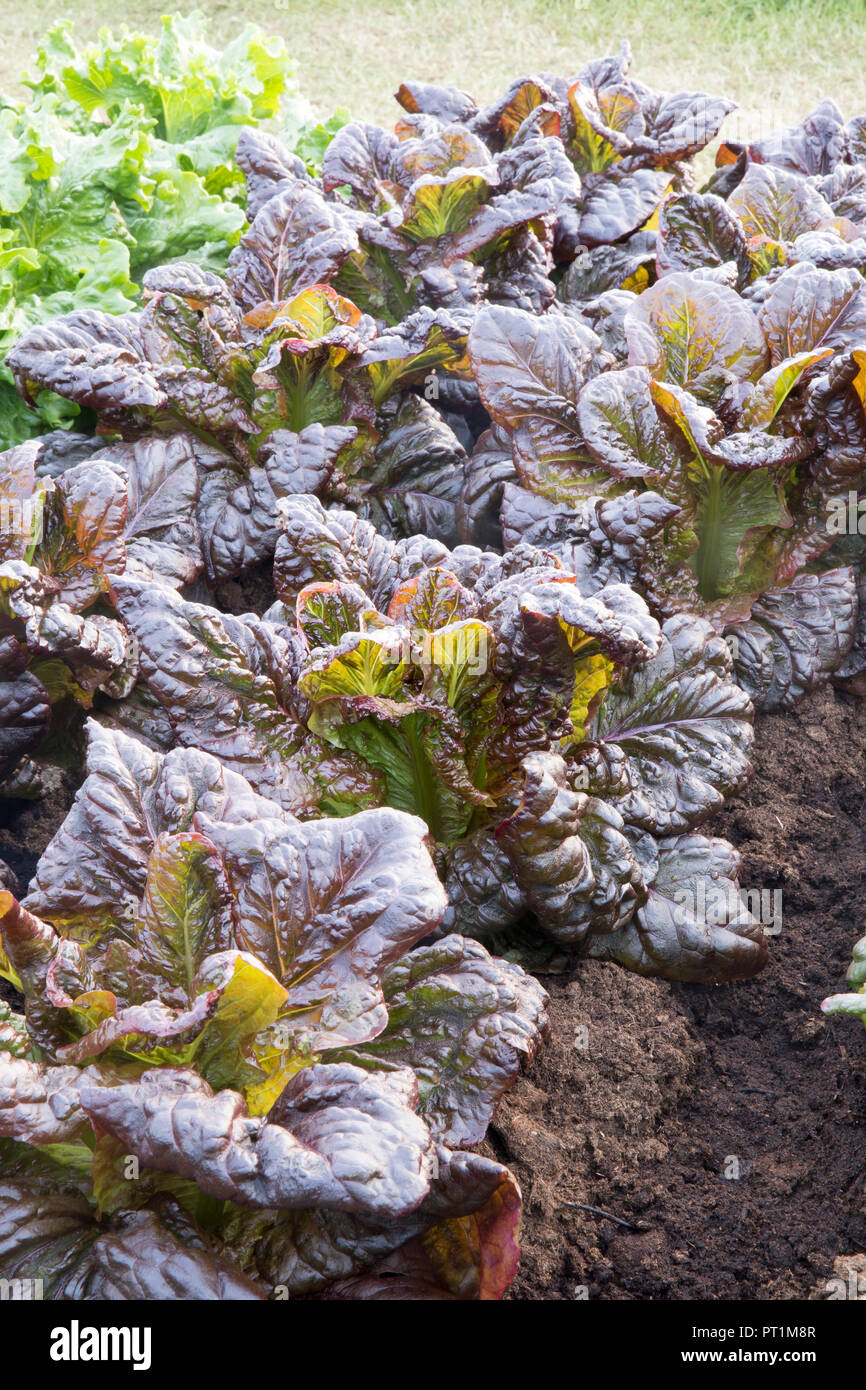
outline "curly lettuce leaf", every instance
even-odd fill
[[[634,300],[625,319],[630,365],[645,365],[655,379],[687,388],[700,398],[716,389],[719,379],[755,380],[768,364],[767,346],[757,319],[751,308],[732,290],[686,271],[669,274]]]
[[[259,792],[296,814],[309,814],[324,801],[334,807],[346,791],[363,805],[376,804],[376,788],[357,763],[338,756],[324,759],[303,725],[301,699],[297,685],[301,652],[297,636],[285,628],[247,615],[238,618],[185,600],[165,586],[144,583],[124,575],[115,578],[112,591],[117,610],[137,642],[143,679],[169,716],[178,744],[201,748],[251,780]]]
[[[113,117],[129,103],[142,109],[154,120],[159,139],[180,143],[222,126],[275,117],[289,71],[283,40],[266,38],[258,28],[250,25],[220,50],[206,42],[207,19],[201,14],[164,16],[159,36],[124,31],[117,37],[103,28],[96,42],[81,50],[75,46],[68,23],[55,25],[48,33],[38,53],[38,71],[28,84],[36,92],[61,86],[87,116],[100,110]]]
[[[839,670],[855,639],[858,605],[854,574],[846,567],[817,574],[801,574],[787,586],[766,590],[752,606],[749,618],[726,628],[726,640],[732,651],[738,681],[751,696],[757,708],[764,710],[791,708],[801,696]]]

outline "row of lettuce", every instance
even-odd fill
[[[277,127],[312,168],[345,116],[341,113],[319,123],[291,79],[292,68],[283,42],[249,27],[218,50],[207,39],[207,22],[197,13],[167,17],[159,34],[102,31],[97,42],[79,47],[67,23],[52,27],[39,48],[33,72],[23,80],[27,99],[0,98],[0,358],[28,327],[79,308],[97,308],[116,315],[137,307],[142,276],[150,268],[181,257],[221,271],[244,226],[244,186],[233,152],[242,126],[267,122]],[[0,447],[6,448],[46,429],[70,425],[78,413],[70,403],[46,392],[34,413],[22,407],[8,371],[0,365]]]
[[[244,186],[223,185],[246,224],[221,273],[207,255],[147,265],[139,310],[85,307],[29,325],[7,356],[22,404],[76,423],[21,443],[2,456],[3,550],[0,556],[0,768],[6,795],[39,795],[59,761],[83,785],[22,900],[2,895],[3,974],[25,994],[26,1015],[5,1011],[0,1087],[6,1274],[43,1277],[52,1297],[498,1298],[515,1275],[520,1194],[509,1170],[475,1152],[499,1101],[546,1034],[546,995],[530,973],[591,956],[664,978],[721,983],[752,976],[767,959],[762,927],[739,896],[737,852],[700,828],[748,780],[753,708],[783,708],[827,678],[863,686],[859,504],[866,448],[866,139],[828,101],[801,126],[747,148],[722,143],[710,185],[697,193],[689,160],[717,135],[731,104],[695,93],[659,94],[630,77],[627,47],[572,79],[522,78],[486,108],[456,89],[404,83],[395,132],[350,121],[313,157],[246,123],[233,152]]]

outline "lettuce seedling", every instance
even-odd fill
[[[847,973],[847,982],[851,988],[850,992],[833,995],[823,1001],[821,1007],[824,1014],[841,1013],[857,1017],[866,1024],[866,938],[862,938],[853,948],[853,957]]]

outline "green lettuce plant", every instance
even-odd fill
[[[866,1026],[866,938],[862,938],[853,948],[852,961],[847,973],[847,982],[851,988],[848,992],[832,995],[823,1001],[821,1007],[825,1014],[841,1013],[860,1018]]]

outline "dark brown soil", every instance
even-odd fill
[[[0,799],[0,860],[4,861],[17,877],[21,891],[25,891],[41,854],[62,823],[72,803],[77,787],[71,776],[64,776],[62,783],[57,789],[34,801]]]
[[[643,980],[610,966],[586,961],[571,980],[549,978],[555,1039],[538,1062],[503,1103],[491,1136],[492,1149],[515,1169],[525,1194],[522,1265],[511,1297],[519,1299],[788,1299],[807,1296],[831,1274],[834,1257],[866,1250],[866,1033],[854,1020],[821,1016],[820,1000],[842,987],[853,943],[864,931],[866,836],[863,778],[866,706],[826,689],[805,700],[794,713],[758,719],[754,778],[744,798],[732,804],[710,829],[735,841],[743,854],[745,886],[783,889],[783,923],[765,972],[754,981],[716,989]],[[575,1046],[575,1031],[584,1026],[588,1047]],[[575,1203],[598,1207],[609,1216],[587,1211]]]
[[[226,581],[217,587],[213,596],[216,606],[223,611],[237,615],[253,612],[260,616],[274,603],[276,596],[273,586],[272,569],[271,565],[265,565],[234,580]]]
[[[554,1031],[552,1043],[502,1104],[488,1149],[514,1167],[524,1191],[523,1259],[512,1299],[788,1299],[807,1296],[831,1274],[834,1257],[866,1251],[866,1032],[850,1018],[824,1020],[819,1002],[843,986],[852,945],[863,933],[866,897],[866,816],[863,769],[866,744],[866,705],[827,689],[807,699],[793,713],[758,719],[754,778],[745,796],[731,805],[710,829],[735,841],[744,856],[744,885],[783,890],[783,924],[764,974],[755,981],[717,989],[644,980],[606,964],[583,962],[570,980],[548,976]],[[73,788],[39,802],[0,806],[0,852],[25,885],[39,856],[69,807]],[[220,593],[223,607],[262,607],[266,594]],[[740,1178],[727,1177],[736,1159]]]

